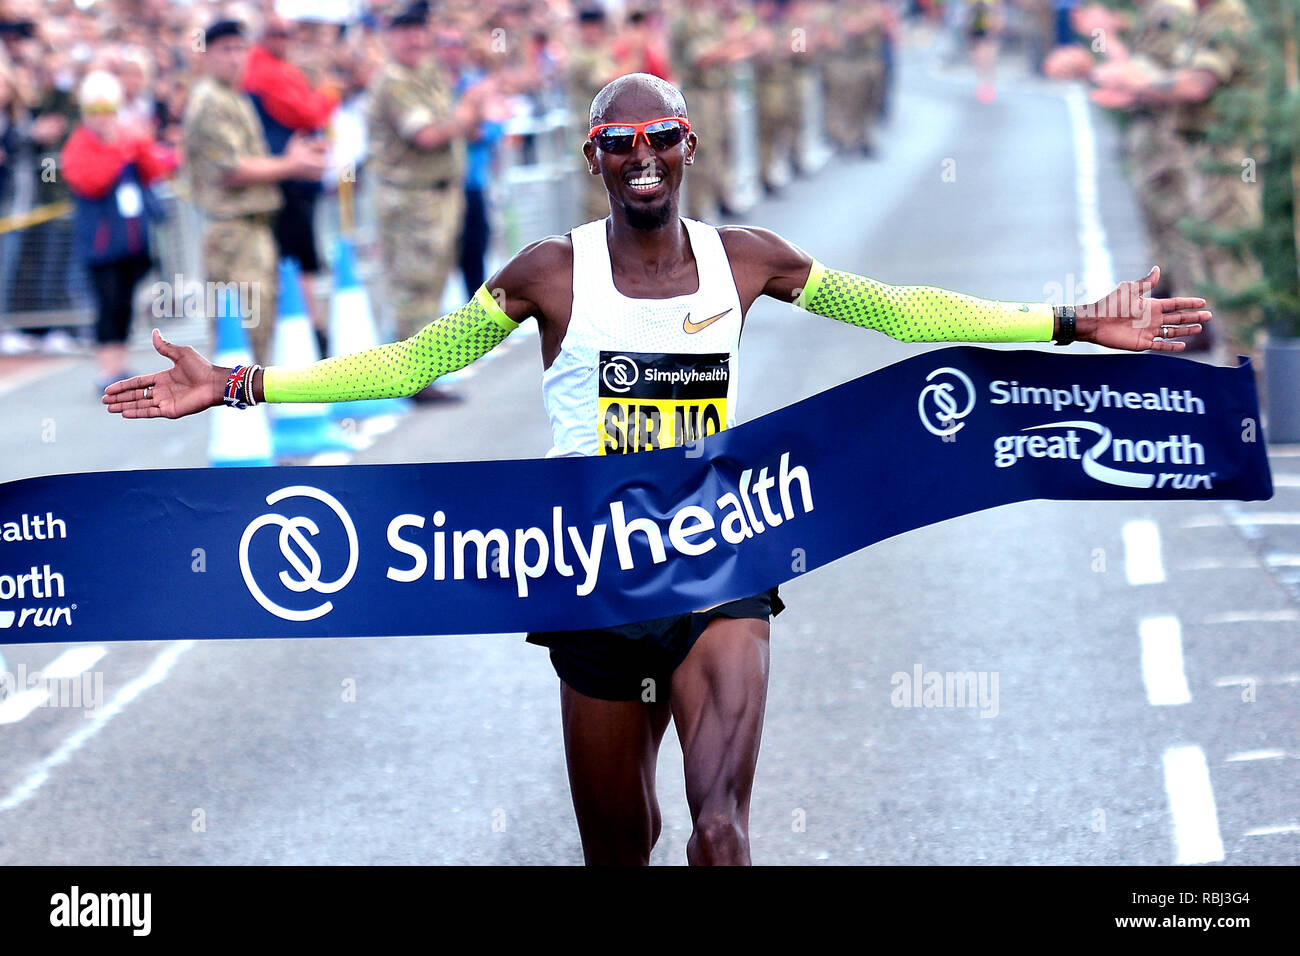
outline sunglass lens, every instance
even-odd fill
[[[624,153],[631,150],[635,133],[631,128],[622,127],[620,128],[611,128],[600,131],[597,136],[597,144],[601,150],[610,153]]]
[[[664,122],[647,127],[647,138],[655,150],[664,150],[674,147],[684,138],[685,128],[679,122]]]

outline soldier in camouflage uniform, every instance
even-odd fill
[[[277,279],[276,246],[271,227],[271,218],[282,202],[276,183],[288,179],[320,179],[326,165],[324,147],[299,138],[292,139],[282,156],[271,156],[253,104],[240,88],[246,51],[241,26],[233,21],[217,21],[205,31],[204,61],[207,71],[190,92],[183,120],[185,167],[193,200],[206,216],[203,235],[204,270],[209,287],[239,289],[239,311],[248,329],[256,363],[268,364],[276,311]],[[215,351],[215,320],[212,345]]]
[[[760,173],[765,190],[771,192],[775,186],[771,178],[777,160],[787,160],[794,166],[792,154],[796,141],[796,125],[800,113],[794,61],[797,55],[792,47],[790,27],[785,15],[785,5],[777,0],[760,0],[757,9],[761,22],[755,32],[757,46],[754,59],[757,105],[759,120]]]
[[[834,38],[824,65],[827,134],[841,152],[861,152],[869,155],[874,152],[873,126],[882,101],[884,89],[884,19],[879,0],[865,0],[852,3],[833,3],[824,8],[822,14],[834,30]]]
[[[854,87],[858,80],[853,51],[846,33],[845,16],[849,9],[847,5],[836,2],[821,4],[815,12],[819,22],[819,35],[827,41],[821,45],[825,128],[827,137],[837,150],[844,152],[856,148],[860,138],[855,134],[853,116],[856,93]]]
[[[1172,109],[1134,109],[1127,132],[1127,150],[1136,195],[1141,206],[1153,254],[1162,267],[1162,286],[1166,294],[1193,296],[1193,273],[1189,265],[1195,252],[1192,242],[1176,228],[1179,221],[1192,213],[1185,146],[1177,130]],[[1104,94],[1110,76],[1122,83],[1127,75],[1142,83],[1166,79],[1181,61],[1196,14],[1195,0],[1144,0],[1139,8],[1131,45],[1133,56],[1125,62],[1100,66],[1095,77]]]
[[[579,15],[578,45],[571,53],[566,72],[566,84],[569,105],[579,140],[585,140],[589,130],[590,106],[597,93],[619,74],[611,50],[611,40],[604,11],[597,7],[582,10]],[[609,213],[608,194],[600,175],[592,173],[584,161],[579,213],[580,223],[605,218]]]
[[[855,18],[856,31],[854,35],[858,59],[856,67],[860,80],[857,107],[860,111],[861,135],[861,150],[868,155],[875,154],[875,127],[883,108],[886,78],[885,50],[886,38],[885,12],[881,0],[865,0]]]
[[[719,207],[726,204],[726,176],[730,141],[728,97],[733,52],[724,34],[725,22],[716,5],[708,0],[692,1],[682,5],[672,23],[672,57],[675,71],[682,78],[680,86],[684,96],[692,128],[700,138],[687,185],[687,217],[706,221],[714,218]]]
[[[1254,27],[1243,0],[1197,0],[1197,13],[1175,70],[1166,76],[1143,80],[1130,78],[1110,105],[1168,111],[1181,144],[1182,175],[1187,181],[1189,213],[1194,221],[1225,231],[1256,228],[1262,221],[1262,194],[1256,166],[1262,157],[1250,151],[1258,142],[1259,130],[1243,129],[1235,142],[1209,142],[1207,133],[1220,117],[1214,103],[1223,87],[1257,81],[1250,71],[1248,43]],[[1174,258],[1174,270],[1186,273],[1193,289],[1213,284],[1230,294],[1239,293],[1261,278],[1259,263],[1247,252],[1226,249],[1210,242],[1183,242]],[[1250,349],[1249,328],[1259,322],[1256,308],[1216,309],[1220,360],[1231,351]],[[1205,332],[1187,339],[1188,350],[1210,346],[1209,326]]]
[[[443,286],[457,258],[456,241],[463,214],[463,182],[465,166],[465,138],[475,131],[483,113],[485,84],[469,89],[453,106],[453,90],[432,56],[432,38],[427,27],[427,6],[414,4],[391,19],[387,33],[388,57],[371,79],[366,113],[375,218],[380,240],[385,298],[390,304],[398,338],[408,338],[439,315]]]

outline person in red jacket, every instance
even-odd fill
[[[96,303],[96,332],[99,392],[126,373],[126,343],[132,317],[135,288],[151,266],[147,219],[155,205],[147,186],[171,173],[177,165],[175,154],[119,122],[118,110],[122,102],[122,86],[110,72],[89,72],[78,93],[83,117],[61,151],[59,169],[75,200],[74,241],[76,252],[87,267]]]
[[[272,13],[266,20],[259,42],[248,53],[242,87],[255,105],[271,154],[281,156],[294,134],[315,135],[324,131],[340,101],[339,93],[327,80],[314,87],[304,71],[288,60],[290,44],[295,40],[296,24]],[[280,256],[295,259],[299,265],[303,298],[325,352],[322,325],[310,288],[310,278],[320,270],[314,223],[315,205],[321,190],[320,182],[286,180],[279,184],[284,201],[274,220],[273,229]]]

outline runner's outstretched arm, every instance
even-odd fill
[[[827,267],[776,233],[757,227],[726,227],[726,238],[739,288],[780,299],[812,312],[912,342],[1048,342],[1060,336],[1063,307],[1042,303],[1000,302],[929,286],[892,285],[860,275]],[[1142,279],[1122,282],[1104,299],[1074,307],[1077,340],[1130,351],[1182,351],[1186,344],[1175,340],[1198,333],[1212,317],[1203,298],[1153,298],[1149,294],[1159,281],[1159,269],[1155,267]]]
[[[263,401],[280,403],[303,402],[333,402],[410,396],[441,376],[471,364],[499,344],[519,325],[500,308],[484,283],[466,305],[431,322],[409,338],[350,355],[333,357],[299,369],[269,365],[261,377]]]
[[[542,321],[545,311],[536,300],[539,292],[571,268],[571,252],[564,237],[551,236],[526,246],[481,286],[465,306],[430,323],[410,338],[349,355],[330,358],[299,368],[272,366],[266,370],[255,367],[250,386],[255,402],[325,402],[410,395],[442,375],[464,367],[486,354],[528,317]],[[153,333],[154,348],[173,363],[173,368],[116,382],[107,388],[102,400],[109,411],[127,418],[178,418],[224,404],[223,396],[231,370],[212,365],[192,348],[168,343],[156,328]]]
[[[867,277],[827,268],[814,259],[795,304],[809,311],[866,328],[876,329],[904,342],[1048,342],[1060,336],[1063,309],[1046,303],[1007,302],[980,298],[931,286],[893,286]],[[1212,317],[1203,299],[1189,297],[1165,299],[1148,297],[1159,280],[1159,268],[1154,266],[1144,279],[1124,282],[1099,302],[1074,307],[1076,326],[1074,339],[1126,350],[1183,351],[1185,344],[1175,339],[1199,333]]]

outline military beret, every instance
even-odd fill
[[[206,43],[211,43],[228,36],[236,36],[243,37],[244,33],[242,24],[235,20],[223,19],[214,22],[207,27],[204,37]]]

